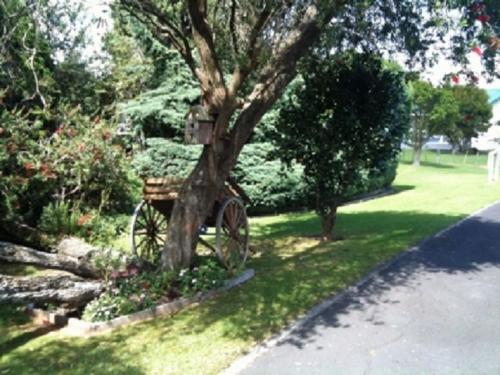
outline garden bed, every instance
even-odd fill
[[[108,321],[100,322],[90,322],[76,318],[69,318],[66,326],[62,331],[62,333],[73,336],[87,336],[93,334],[110,331],[130,324],[145,321],[160,316],[170,316],[191,305],[213,298],[221,293],[233,288],[250,280],[255,274],[254,269],[248,269],[238,276],[227,281],[225,285],[219,288],[205,292],[200,292],[188,297],[181,297],[171,302],[158,305],[152,307],[135,313],[114,318]]]

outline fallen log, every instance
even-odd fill
[[[38,251],[28,247],[7,242],[0,241],[0,261],[7,261],[5,262],[33,265],[47,268],[67,271],[83,277],[96,278],[100,277],[102,271],[98,270],[88,256],[75,257],[64,254],[57,254]]]
[[[51,303],[59,305],[64,305],[68,307],[81,307],[99,295],[104,289],[104,283],[93,280],[85,280],[75,276],[63,275],[53,275],[30,277],[15,277],[0,275],[0,304],[24,304],[31,303],[37,305]]]

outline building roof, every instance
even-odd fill
[[[491,104],[495,104],[500,103],[500,89],[489,89],[485,91],[487,91],[489,98],[489,103]]]

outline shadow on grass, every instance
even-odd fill
[[[451,164],[448,164],[444,162],[443,163],[426,161],[421,161],[420,165],[423,166],[436,168],[441,169],[451,169],[456,168],[456,166]],[[409,165],[413,165],[412,161],[407,161],[403,160],[399,162],[401,163],[399,164]]]
[[[24,332],[5,342],[0,345],[0,353],[4,354],[4,355],[34,339],[47,334],[53,331],[58,329],[57,327],[50,325],[40,326]]]
[[[142,373],[146,371],[133,360],[152,350],[159,359],[182,347],[178,357],[187,355],[198,356],[196,345],[204,346],[218,345],[210,339],[214,332],[226,340],[251,343],[264,339],[313,306],[322,299],[354,283],[375,267],[391,258],[412,244],[460,219],[462,217],[414,212],[379,212],[342,213],[339,217],[338,232],[345,240],[332,243],[322,243],[300,237],[317,231],[318,221],[313,214],[291,215],[278,222],[267,225],[252,244],[260,250],[248,265],[256,270],[256,276],[248,283],[216,299],[202,304],[170,318],[161,318],[126,328],[114,333],[85,340],[48,340],[37,345],[41,350],[13,350],[5,362],[16,372],[29,368],[38,373],[50,373],[70,365],[72,374],[93,372]],[[433,243],[444,239],[440,237],[426,242],[422,250],[411,252],[400,258],[390,272],[383,273],[377,281],[362,286],[359,297],[343,299],[326,323],[334,327],[338,322],[338,316],[352,310],[362,309],[371,304],[378,304],[388,288],[411,283],[414,275],[423,272],[475,272],[488,264],[500,265],[500,254],[489,252],[467,252],[460,250],[451,258],[445,253],[432,253]],[[500,231],[500,224],[492,222],[474,221],[460,231],[471,235],[486,231]],[[293,336],[294,343],[301,347],[317,329],[313,326],[302,332],[296,332]],[[444,236],[452,250],[460,244],[451,237]],[[107,363],[109,367],[96,367],[102,363]]]

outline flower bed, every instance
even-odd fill
[[[176,298],[170,302],[158,304],[137,312],[130,314],[116,317],[107,321],[91,322],[75,318],[69,318],[67,326],[63,329],[63,333],[74,336],[81,336],[109,331],[126,325],[151,319],[160,316],[170,316],[190,305],[204,301],[212,298],[251,279],[255,273],[253,269],[248,269],[238,276],[226,281],[221,287],[207,291],[199,291],[189,296]]]

